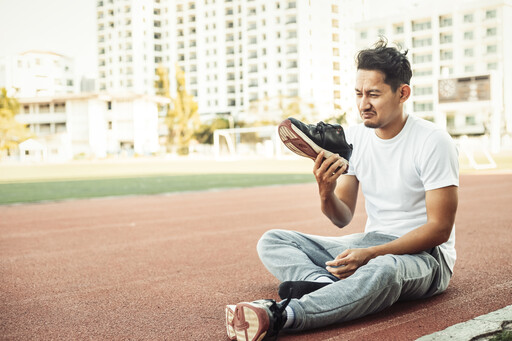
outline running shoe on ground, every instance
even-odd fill
[[[250,302],[243,302],[236,305],[233,318],[230,323],[228,317],[226,321],[228,333],[228,337],[233,340],[230,330],[234,330],[236,340],[241,341],[258,341],[267,340],[272,337],[276,337],[279,332],[283,327],[286,321],[287,317],[285,309],[291,298],[288,298],[286,301],[278,303],[273,300],[261,300]],[[233,306],[226,306],[226,312],[231,308],[227,308]]]
[[[235,340],[237,339],[234,327],[234,317],[236,306],[237,305],[227,305],[225,308],[226,322],[227,334],[230,340]]]
[[[352,145],[347,143],[343,129],[340,125],[334,124],[328,124],[321,122],[315,125],[311,124],[305,124],[294,118],[288,118],[281,123],[278,128],[279,135],[285,146],[295,153],[302,156],[315,160],[318,154],[323,150],[325,158],[327,158],[334,154],[338,154],[348,162],[352,153],[353,148]]]

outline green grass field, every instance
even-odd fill
[[[141,159],[86,161],[58,164],[0,164],[0,204],[6,204],[86,198],[183,192],[208,190],[312,182],[314,178],[311,172],[313,164],[311,160],[304,159],[284,160],[261,160],[227,161],[177,159],[173,160]]]
[[[128,178],[120,178],[56,181],[4,183],[0,185],[0,204],[6,204],[41,201],[115,196],[153,194],[232,188],[312,182],[314,179],[313,175],[303,174],[198,174],[194,175],[154,176],[147,176]]]
[[[59,164],[0,164],[0,204],[7,204],[114,196],[185,192],[218,189],[314,182],[312,171],[313,163],[310,159],[300,158],[285,160],[261,160],[221,161],[193,159],[141,159],[81,161]],[[495,158],[499,168],[490,171],[512,171],[512,155],[504,154]],[[461,156],[460,163],[461,173],[475,173],[482,172],[471,169],[467,159]]]

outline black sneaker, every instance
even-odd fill
[[[285,324],[287,317],[285,309],[291,298],[288,298],[286,301],[278,303],[272,299],[238,303],[234,311],[234,315],[232,321],[227,321],[228,337],[231,337],[229,330],[234,329],[237,341],[254,341],[267,340],[271,337],[276,337]]]
[[[343,129],[340,125],[333,125],[320,122],[316,125],[311,124],[307,125],[293,118],[288,118],[281,123],[278,128],[279,135],[285,146],[295,153],[302,156],[315,160],[318,154],[323,150],[326,159],[333,154],[338,154],[348,162],[352,153],[353,147],[346,142],[345,135]]]

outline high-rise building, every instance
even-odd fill
[[[137,92],[150,93],[154,92],[155,69],[160,62],[169,69],[172,81],[175,64],[185,71],[187,89],[195,98],[199,105],[199,114],[228,113],[236,117],[243,114],[254,113],[262,118],[266,113],[275,114],[272,108],[291,100],[313,105],[321,117],[328,117],[347,110],[351,85],[344,75],[345,69],[352,66],[352,56],[347,54],[350,39],[343,21],[346,14],[340,6],[340,1],[284,0],[277,1],[253,0],[203,0],[199,1],[181,0],[151,0],[139,1],[101,0],[97,3],[99,55],[99,90],[114,90],[127,89]]]
[[[341,21],[341,9],[338,1],[313,2],[308,0],[267,1],[259,0],[231,1],[197,1],[177,0],[173,9],[173,25],[171,33],[175,35],[175,49],[170,49],[171,59],[175,57],[179,66],[185,70],[189,89],[199,102],[199,110],[204,113],[227,112],[234,114],[251,112],[257,102],[256,111],[262,114],[284,98],[298,98],[302,101],[313,104],[325,117],[334,114],[335,105],[342,105],[342,82],[341,57],[344,46]]]
[[[490,134],[495,147],[499,145],[500,141],[504,134],[512,135],[512,97],[505,94],[512,94],[512,40],[508,37],[512,36],[512,2],[508,0],[470,1],[459,0],[449,3],[438,1],[413,3],[404,7],[402,12],[378,18],[374,16],[356,25],[356,39],[358,48],[364,48],[374,44],[380,34],[386,36],[390,42],[397,42],[409,51],[408,55],[413,68],[412,97],[408,102],[407,110],[447,128],[452,135],[475,135]]]
[[[154,94],[155,66],[162,62],[163,50],[163,22],[164,14],[159,0],[98,0],[97,5],[98,70],[98,90],[113,92],[132,92],[144,94]]]

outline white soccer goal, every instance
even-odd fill
[[[216,159],[230,159],[253,158],[280,158],[289,153],[280,140],[276,126],[265,126],[263,127],[235,128],[227,129],[219,129],[214,131],[214,154]]]
[[[492,169],[497,167],[496,163],[489,151],[490,150],[489,141],[488,137],[485,135],[479,138],[470,138],[466,136],[463,136],[458,140],[459,150],[461,152],[466,156],[469,161],[470,166],[474,169],[478,170],[485,169]],[[483,160],[483,162],[479,162],[476,160]]]

